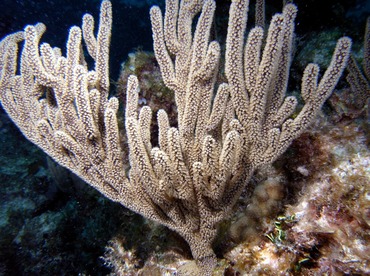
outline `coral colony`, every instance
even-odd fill
[[[249,2],[245,0],[233,0],[230,6],[226,45],[211,40],[211,31],[215,13],[216,0],[167,0],[164,15],[157,5],[150,9],[155,58],[158,63],[165,88],[159,87],[161,97],[175,96],[176,112],[170,113],[165,105],[155,113],[140,97],[140,83],[135,75],[124,75],[126,102],[122,118],[117,97],[110,96],[109,56],[112,22],[112,6],[110,1],[103,0],[97,30],[92,15],[84,14],[82,28],[74,26],[70,29],[65,57],[60,49],[39,41],[46,28],[42,23],[27,26],[24,31],[8,35],[0,42],[0,97],[2,106],[27,139],[35,144],[62,166],[67,168],[111,200],[119,203],[142,216],[174,230],[188,243],[196,266],[179,269],[179,273],[194,275],[210,275],[223,264],[218,261],[213,247],[219,228],[226,227],[224,222],[235,212],[239,199],[244,196],[250,199],[245,211],[230,228],[230,236],[237,244],[247,239],[250,247],[239,248],[224,253],[225,257],[234,261],[235,271],[251,266],[246,259],[260,259],[259,269],[297,270],[314,258],[307,253],[310,242],[315,245],[314,238],[321,239],[333,232],[337,241],[342,236],[334,229],[336,210],[328,208],[319,211],[312,198],[316,196],[315,202],[323,202],[331,187],[328,183],[314,183],[297,205],[289,207],[286,215],[276,218],[274,228],[264,235],[255,231],[266,216],[276,216],[284,196],[284,177],[267,170],[316,119],[323,105],[334,89],[346,66],[351,50],[351,38],[343,37],[338,40],[329,66],[319,79],[319,65],[309,63],[303,73],[301,92],[303,103],[299,110],[297,97],[286,95],[292,55],[292,48],[297,7],[293,4],[286,4],[281,14],[274,14],[267,30],[264,23],[264,1],[256,1],[256,26],[246,33]],[[318,154],[311,157],[324,162],[319,152],[326,152],[322,141],[330,135],[305,137],[313,143],[295,142],[290,150],[303,151],[310,147]],[[127,268],[134,257],[113,240],[110,249],[122,257]],[[296,172],[306,178],[312,172],[304,159]],[[348,212],[341,217],[352,222],[354,228],[357,215]],[[370,191],[355,186],[365,203]],[[264,247],[253,242],[250,237],[264,237]],[[85,60],[85,49],[94,62],[92,69]],[[361,168],[365,161],[359,157],[352,162]],[[350,73],[351,87],[355,85],[357,73]],[[337,179],[338,186],[346,190],[345,179]],[[308,227],[321,229],[310,236],[307,232]],[[336,170],[347,170],[339,160]],[[112,264],[114,257],[106,255],[106,260]],[[355,60],[350,62],[352,70],[356,70]],[[254,188],[257,178],[264,179]],[[128,145],[128,163],[124,157]],[[335,196],[338,200],[344,195],[338,192]],[[152,119],[158,126],[153,132]],[[367,151],[356,145],[359,153]],[[294,242],[303,245],[294,249]],[[258,267],[249,270],[258,274]],[[221,55],[221,48],[225,48],[225,55]],[[124,119],[125,134],[121,123]],[[219,72],[225,72],[222,80]]]

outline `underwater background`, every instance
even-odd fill
[[[222,225],[219,239],[215,243],[215,250],[220,260],[218,275],[237,275],[258,274],[266,257],[255,253],[268,251],[269,258],[279,263],[275,270],[293,275],[311,275],[315,273],[358,275],[370,273],[370,197],[369,110],[362,105],[348,103],[355,97],[347,93],[349,86],[345,79],[346,71],[316,124],[296,141],[265,175],[257,174],[250,185],[275,188],[278,194],[273,202],[262,204],[257,193],[242,198],[233,218]],[[189,249],[177,234],[142,217],[107,199],[65,169],[56,164],[38,148],[26,140],[0,106],[0,275],[161,275],[175,273],[178,263],[191,257]],[[345,35],[353,39],[353,54],[360,65],[362,61],[366,20],[370,15],[370,0],[297,0],[298,12],[294,54],[288,90],[292,93],[299,90],[301,77],[305,66],[310,62],[316,62],[323,68],[327,67],[337,39]],[[173,100],[163,91],[165,102],[154,92],[164,89],[153,54],[152,39],[148,8],[158,4],[164,11],[164,0],[112,0],[113,12],[113,26],[110,55],[110,65],[112,93],[124,97],[126,76],[133,73],[149,78],[142,82],[142,91],[148,91],[142,100],[157,105],[173,105]],[[28,24],[43,23],[48,27],[41,40],[62,48],[64,54],[69,28],[74,25],[81,25],[81,17],[88,12],[98,19],[100,0],[79,1],[73,0],[18,1],[4,0],[0,2],[0,37],[23,29]],[[215,29],[217,40],[224,42],[230,1],[217,1]],[[282,10],[282,1],[266,0],[266,23],[277,12]],[[254,1],[251,2],[247,28],[254,26]],[[260,214],[263,219],[257,221],[248,206],[267,211]],[[330,222],[327,228],[309,223],[322,218]],[[297,214],[309,212],[299,220],[294,218]],[[282,228],[289,239],[278,236]],[[274,275],[272,270],[265,269],[265,275]],[[280,228],[275,224],[280,214]],[[280,184],[271,184],[271,178]],[[335,180],[327,183],[326,178]],[[313,227],[323,227],[317,231]]]

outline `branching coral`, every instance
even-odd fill
[[[72,171],[109,198],[178,232],[187,241],[203,275],[210,275],[216,263],[216,256],[212,249],[212,242],[216,236],[218,223],[228,216],[254,171],[259,167],[272,162],[285,151],[292,141],[308,127],[335,86],[346,64],[352,42],[346,37],[339,40],[330,65],[319,82],[319,67],[310,63],[305,70],[302,82],[302,96],[306,104],[294,119],[290,118],[297,105],[296,97],[285,97],[291,59],[291,49],[297,8],[292,4],[286,5],[282,13],[274,15],[267,33],[266,44],[262,51],[264,32],[261,27],[253,28],[244,42],[249,2],[245,0],[233,0],[230,9],[225,59],[226,82],[216,87],[216,75],[219,71],[220,47],[218,42],[209,40],[216,3],[212,0],[167,0],[164,18],[158,6],[150,9],[155,51],[165,85],[174,90],[178,114],[178,127],[170,127],[167,113],[163,109],[157,113],[159,145],[152,145],[150,128],[152,112],[149,106],[143,106],[138,113],[138,80],[134,75],[128,78],[125,114],[125,126],[128,138],[130,169],[127,175],[121,154],[120,132],[117,121],[118,99],[109,95],[109,49],[112,20],[111,2],[104,0],[102,4],[98,31],[95,37],[93,16],[86,14],[83,18],[82,30],[75,26],[70,29],[66,57],[62,56],[61,50],[44,43],[39,47],[40,38],[45,29],[44,25],[27,26],[24,31],[7,36],[0,42],[0,99],[4,108],[26,137],[41,148],[59,163]],[[82,39],[95,64],[90,71],[84,58]],[[19,70],[17,68],[18,44],[24,41]],[[194,33],[192,29],[194,19],[200,13]]]

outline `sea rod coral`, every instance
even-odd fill
[[[148,218],[167,226],[180,234],[188,243],[202,275],[210,275],[216,264],[216,256],[212,249],[212,242],[216,236],[218,223],[227,217],[256,169],[263,165],[271,163],[285,151],[292,141],[308,127],[335,86],[346,64],[352,41],[346,37],[339,39],[329,67],[318,81],[319,67],[310,63],[305,70],[302,82],[302,97],[305,103],[298,115],[291,118],[298,102],[294,96],[285,97],[291,59],[291,51],[297,7],[292,4],[286,5],[282,13],[273,16],[266,36],[262,27],[253,28],[244,42],[249,2],[245,0],[233,0],[230,7],[224,69],[227,81],[217,86],[217,75],[220,71],[220,44],[210,40],[210,34],[216,4],[214,0],[167,0],[164,17],[157,6],[150,10],[155,52],[165,85],[174,91],[178,114],[178,127],[171,127],[165,110],[157,112],[159,145],[152,145],[150,127],[153,112],[147,105],[138,110],[138,79],[131,75],[128,80],[125,113],[125,127],[128,139],[130,169],[126,173],[122,157],[121,138],[117,121],[118,99],[109,95],[109,49],[112,20],[111,2],[103,0],[101,8],[98,32],[94,34],[94,18],[88,14],[84,15],[81,29],[75,26],[70,29],[66,57],[62,56],[61,49],[38,43],[46,27],[41,23],[26,27],[24,31],[9,35],[0,42],[0,98],[3,107],[25,136],[59,163],[79,176],[107,197]],[[82,39],[94,63],[94,68],[89,69],[84,57]],[[18,46],[23,40],[24,44],[18,65]]]

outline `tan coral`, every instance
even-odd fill
[[[259,27],[252,29],[245,44],[244,39],[249,1],[233,0],[230,9],[225,61],[226,82],[216,88],[216,76],[219,70],[220,46],[217,41],[209,41],[216,3],[212,0],[167,0],[164,19],[158,6],[151,9],[151,17],[155,52],[165,84],[174,91],[178,114],[178,128],[170,127],[166,111],[158,111],[159,145],[152,145],[150,127],[153,112],[146,105],[137,113],[139,84],[135,75],[128,78],[125,123],[128,138],[130,170],[126,176],[123,164],[120,133],[117,120],[118,99],[109,95],[109,49],[112,19],[111,2],[104,0],[101,6],[98,33],[94,35],[94,19],[89,15],[84,15],[82,28],[72,27],[69,33],[66,58],[62,56],[60,49],[54,49],[48,44],[39,45],[40,38],[45,28],[42,24],[27,26],[24,32],[10,35],[1,41],[0,78],[0,94],[2,105],[27,138],[36,144],[58,162],[72,171],[109,198],[178,232],[188,243],[203,275],[210,275],[216,264],[216,257],[211,245],[216,235],[218,223],[228,216],[255,169],[272,162],[307,128],[336,84],[346,63],[351,44],[350,38],[339,39],[331,64],[318,83],[318,67],[312,64],[307,67],[303,78],[302,95],[306,104],[295,119],[289,119],[296,107],[295,97],[285,97],[291,54],[291,47],[297,8],[291,4],[286,6],[282,14],[275,15],[271,22],[265,46],[261,56],[263,30]],[[82,52],[82,39],[86,44],[88,52],[95,62],[95,68],[89,71]],[[17,60],[18,44],[23,37],[25,41],[20,63],[20,75],[17,75]],[[201,12],[194,33],[192,32],[193,20]]]

